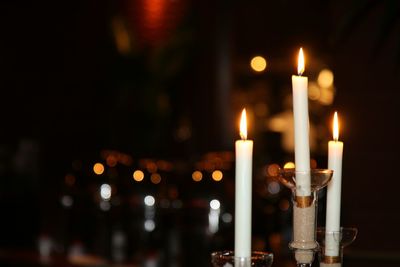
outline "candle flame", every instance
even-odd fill
[[[244,108],[241,115],[240,126],[240,135],[242,140],[246,140],[247,138],[247,123],[246,112],[245,108]]]
[[[333,137],[334,141],[338,141],[339,137],[339,129],[338,116],[336,110],[334,114],[333,127]]]
[[[300,77],[303,73],[305,69],[305,62],[304,57],[303,50],[304,49],[300,48],[298,59],[298,74]]]

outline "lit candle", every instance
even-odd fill
[[[294,127],[295,137],[295,158],[296,180],[296,196],[311,196],[310,177],[310,159],[309,136],[308,98],[308,78],[302,75],[304,71],[304,57],[302,48],[300,49],[298,60],[298,75],[292,75],[293,99]]]
[[[340,217],[341,195],[342,166],[343,148],[343,142],[338,141],[339,137],[339,128],[337,112],[334,113],[333,130],[333,141],[329,141],[328,146],[328,168],[333,170],[333,175],[331,180],[327,188],[327,197],[326,220],[326,232],[340,232]],[[339,254],[338,240],[332,240],[332,234],[326,234],[326,243],[325,254],[328,256],[338,256]]]
[[[251,219],[252,211],[251,213],[252,203],[252,160],[253,140],[247,140],[247,131],[246,112],[243,108],[240,124],[240,132],[241,140],[237,140],[235,144],[236,152],[235,188],[235,257],[240,257],[247,258],[251,256]]]

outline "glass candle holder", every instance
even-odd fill
[[[235,257],[233,251],[219,251],[211,253],[211,258],[212,266],[215,267],[268,267],[272,266],[273,260],[273,254],[269,252],[262,252],[256,251],[252,252],[251,257]]]
[[[312,169],[309,173],[301,172],[297,172],[293,169],[280,169],[272,173],[276,174],[275,176],[281,183],[292,191],[293,215],[293,238],[289,245],[289,246],[293,251],[297,265],[302,267],[311,266],[314,259],[314,255],[318,250],[318,244],[316,240],[316,227],[318,191],[326,186],[332,177],[333,171],[326,169]],[[304,174],[310,175],[311,181],[311,194],[308,196],[300,196],[297,194],[296,179],[296,175],[306,175]]]
[[[342,228],[338,231],[334,232],[335,231],[326,232],[324,227],[323,229],[322,227],[317,229],[317,240],[320,244],[319,255],[320,267],[341,267],[343,260],[343,249],[354,241],[356,237],[358,232],[357,228]]]

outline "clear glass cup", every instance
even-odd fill
[[[244,257],[235,257],[233,251],[218,251],[211,254],[212,267],[270,267],[273,262],[273,254],[269,252],[265,252],[253,251],[251,257],[246,258]]]
[[[320,246],[319,252],[319,256],[320,266],[328,266],[332,267],[341,266],[343,259],[343,248],[351,244],[356,238],[358,232],[357,228],[347,228],[341,227],[340,231],[334,231],[326,232],[324,228],[320,227],[317,231],[317,240]]]

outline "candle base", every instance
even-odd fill
[[[320,266],[331,267],[341,267],[343,260],[343,249],[354,241],[357,235],[358,231],[356,228],[341,228],[340,231],[334,232],[326,232],[324,227],[323,229],[322,227],[317,229],[317,240],[320,245],[320,248],[318,252],[319,256]]]
[[[211,261],[213,267],[268,267],[272,266],[273,260],[273,254],[269,252],[265,252],[253,251],[250,257],[235,257],[233,251],[219,251],[211,253]]]

